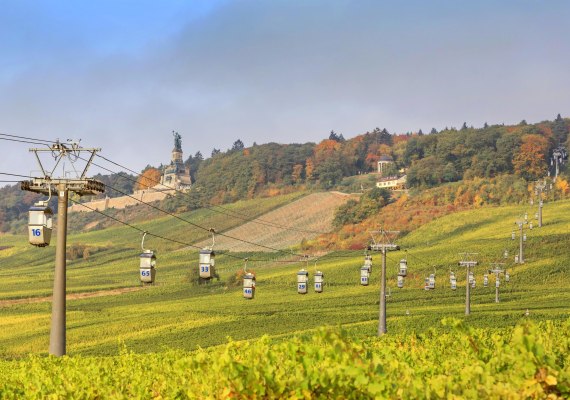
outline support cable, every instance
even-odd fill
[[[329,232],[307,230],[301,229],[279,224],[258,218],[244,217],[238,216],[247,214],[240,213],[218,205],[214,206],[205,206],[203,207],[212,211],[226,215],[231,212],[233,217],[247,221],[271,227],[282,228],[280,229],[295,231],[303,233],[321,234],[325,234]],[[96,156],[106,161],[134,174],[138,175],[139,173],[98,154]],[[97,164],[92,164],[107,171],[116,174],[117,172],[108,169]],[[184,195],[189,196],[188,194],[177,189],[168,189]],[[147,179],[156,184],[160,184],[161,182],[148,178]],[[212,207],[217,207],[227,211],[225,213]],[[125,177],[124,178],[136,182],[138,181]]]

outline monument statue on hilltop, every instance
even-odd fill
[[[170,164],[164,167],[160,183],[164,187],[171,188],[177,190],[189,190],[192,184],[189,166],[185,165],[183,159],[183,155],[181,143],[181,135],[177,132],[173,130],[172,132],[174,139],[174,148],[172,152],[171,160]]]
[[[174,137],[174,150],[181,152],[182,152],[181,143],[181,135],[177,132],[173,130],[172,132]]]

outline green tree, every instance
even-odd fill
[[[237,139],[233,144],[231,149],[232,153],[234,151],[240,151],[244,149],[245,147],[243,142],[239,139]]]
[[[558,114],[553,124],[553,133],[555,138],[559,144],[561,144],[565,143],[566,139],[567,139],[569,130],[567,125],[565,121],[561,116],[562,115]]]

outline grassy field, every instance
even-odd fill
[[[70,300],[67,305],[67,352],[72,355],[114,355],[124,345],[136,353],[158,352],[171,348],[189,350],[226,343],[228,337],[238,340],[256,338],[266,334],[279,339],[311,332],[324,325],[342,325],[352,336],[365,338],[376,335],[378,320],[380,255],[375,253],[371,282],[367,288],[359,285],[359,275],[364,253],[359,251],[340,251],[327,254],[316,262],[281,263],[275,254],[252,253],[235,253],[236,259],[222,254],[215,260],[222,279],[207,285],[192,285],[190,271],[196,268],[197,252],[149,237],[147,246],[158,250],[156,285],[125,293]],[[398,241],[403,251],[388,253],[388,286],[392,289],[388,301],[388,334],[402,335],[412,331],[423,332],[434,326],[443,331],[439,320],[446,317],[456,317],[475,327],[509,327],[524,318],[523,314],[528,308],[532,320],[565,320],[569,317],[570,283],[568,248],[570,244],[570,200],[545,204],[543,227],[527,231],[526,264],[514,266],[515,243],[510,240],[514,222],[525,210],[520,207],[483,208],[446,216],[421,227]],[[46,354],[49,340],[50,302],[38,299],[51,293],[54,248],[34,249],[20,236],[0,236],[0,246],[15,246],[0,251],[1,272],[0,301],[0,358],[19,358],[29,353]],[[71,236],[68,243],[87,243],[94,248],[88,260],[79,259],[68,263],[68,293],[77,293],[138,287],[138,259],[140,234],[123,226]],[[139,225],[151,232],[189,242],[203,238],[205,234],[169,217]],[[475,268],[477,288],[472,291],[472,315],[464,317],[465,289],[465,272],[457,266],[461,252],[475,252],[480,265]],[[250,261],[247,266],[257,274],[257,292],[254,300],[243,300],[240,287],[229,286],[227,282],[244,264],[239,258],[246,256],[259,261]],[[324,293],[296,294],[296,271],[306,267],[312,275],[316,268],[325,273]],[[489,288],[483,288],[482,275],[492,262],[505,262],[511,274],[511,282],[501,285],[501,303],[494,303],[494,278],[490,278]],[[205,226],[215,226],[214,221],[228,229],[241,223],[210,212],[191,212],[186,217]],[[259,213],[289,202],[293,198],[276,198],[233,205],[238,209],[254,209]],[[404,289],[396,289],[397,263],[402,256],[408,258],[409,274]],[[424,277],[436,271],[436,291],[423,291]],[[458,291],[450,290],[448,280],[450,268],[458,275]],[[9,302],[32,297],[39,301],[31,303]],[[504,248],[509,250],[509,259],[502,259]],[[256,241],[254,231],[247,240]]]

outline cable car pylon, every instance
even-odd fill
[[[386,325],[386,255],[387,251],[398,250],[401,248],[394,243],[394,238],[400,231],[389,231],[382,229],[381,230],[369,232],[372,238],[372,243],[369,248],[370,250],[381,251],[382,255],[381,283],[380,288],[380,302],[378,336],[382,336],[387,332]],[[375,233],[378,237],[377,241],[375,237]]]
[[[52,308],[50,336],[49,353],[56,356],[62,356],[66,354],[66,254],[67,232],[67,216],[69,195],[70,191],[80,196],[85,195],[96,195],[104,192],[105,186],[102,182],[85,177],[95,155],[100,149],[79,147],[79,142],[62,143],[57,141],[45,148],[33,148],[29,150],[34,153],[43,175],[43,178],[34,178],[28,181],[21,181],[20,186],[22,190],[49,195],[53,187],[57,188],[58,202],[58,221]],[[92,153],[80,175],[73,166],[77,178],[68,178],[65,169],[60,178],[53,178],[53,174],[62,160],[67,159],[72,166],[80,156],[81,151]],[[47,152],[55,157],[55,165],[51,171],[46,171],[38,154]],[[44,216],[46,216],[46,229],[43,233],[47,233],[47,215],[44,209]]]

